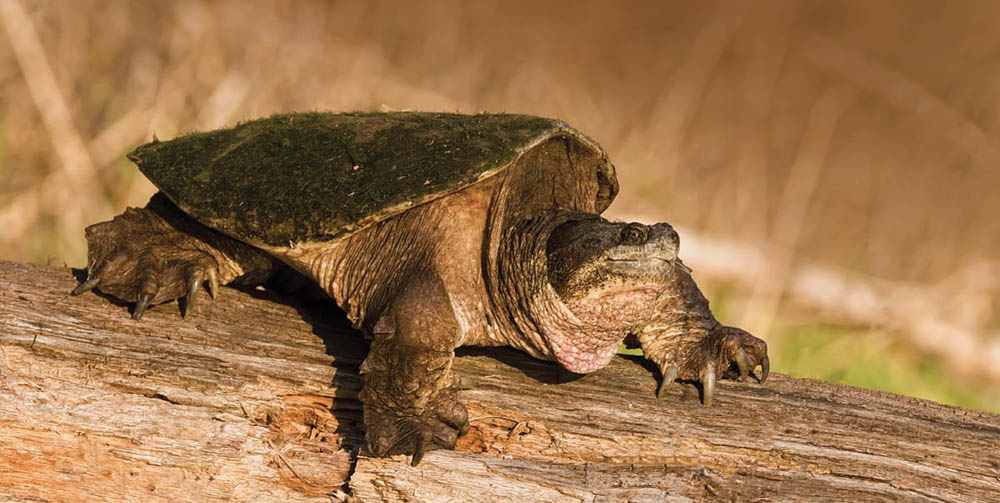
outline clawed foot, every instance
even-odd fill
[[[75,296],[96,289],[122,300],[136,302],[132,317],[138,321],[149,306],[186,296],[183,315],[190,315],[196,305],[201,287],[206,281],[212,299],[216,297],[219,284],[217,263],[212,256],[194,245],[194,239],[174,229],[155,214],[143,209],[130,209],[110,221],[91,225],[86,230],[88,245],[88,279],[71,292]]]
[[[682,352],[680,365],[670,364],[662,368],[663,380],[657,393],[657,398],[663,398],[670,385],[676,380],[700,381],[702,387],[703,405],[712,406],[717,378],[735,378],[743,382],[759,364],[762,371],[757,379],[759,383],[764,383],[769,375],[769,361],[766,342],[740,329],[732,327],[719,327],[721,328],[697,343],[688,351]]]
[[[465,407],[457,401],[454,391],[445,390],[425,408],[422,414],[401,413],[376,405],[364,405],[364,421],[366,425],[366,448],[369,455],[379,457],[400,454],[412,454],[411,466],[417,466],[426,451],[440,448],[454,449],[458,438],[466,434],[469,429],[468,415]]]

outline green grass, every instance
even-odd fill
[[[618,354],[627,355],[638,356],[642,356],[643,354],[642,350],[638,348],[630,349],[626,348],[623,343],[618,350]]]
[[[908,347],[903,337],[890,336],[871,330],[867,327],[824,321],[815,317],[807,321],[795,321],[810,318],[784,312],[779,317],[770,333],[763,337],[768,343],[772,370],[780,373],[907,395],[972,409],[1000,412],[1000,389],[984,381],[960,375],[939,357]],[[736,304],[740,303],[740,291],[731,287],[722,287],[706,292],[717,317],[722,321],[738,320]]]
[[[976,389],[979,384],[971,379],[958,377],[937,357],[910,349],[901,343],[863,328],[823,323],[784,323],[775,328],[768,338],[773,370],[795,376],[814,378],[826,381],[914,396],[961,407],[1000,413],[1000,394],[996,390]]]

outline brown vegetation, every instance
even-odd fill
[[[1000,6],[990,2],[568,2],[249,2],[242,0],[151,2],[84,0],[69,2],[0,0],[0,256],[13,259],[81,265],[85,254],[82,226],[144,202],[154,190],[122,156],[138,143],[279,112],[302,110],[405,109],[521,112],[561,118],[589,133],[613,154],[623,189],[609,215],[671,221],[694,235],[712,235],[764,252],[768,262],[750,276],[722,272],[714,279],[737,280],[749,286],[742,319],[764,333],[785,306],[801,263],[820,263],[846,277],[857,274],[932,294],[882,316],[927,315],[959,331],[930,330],[929,338],[989,361],[1000,328],[1000,183],[999,33],[994,26]],[[685,255],[705,280],[712,278],[713,264]],[[971,368],[966,355],[953,361],[958,368]]]

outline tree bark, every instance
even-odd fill
[[[892,394],[773,374],[767,384],[722,382],[713,408],[701,406],[693,386],[676,385],[664,400],[655,400],[656,376],[641,359],[621,357],[600,372],[568,380],[555,366],[510,350],[463,350],[454,367],[470,387],[459,394],[469,410],[473,428],[454,451],[431,451],[416,468],[404,457],[373,459],[356,455],[363,438],[358,372],[367,344],[330,305],[299,305],[259,290],[224,289],[216,302],[205,301],[189,319],[181,320],[176,302],[155,306],[138,323],[128,318],[127,307],[96,295],[68,296],[77,282],[67,269],[0,261],[0,501],[218,502],[441,501],[639,502],[644,501],[996,501],[1000,490],[1000,416]]]

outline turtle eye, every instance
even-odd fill
[[[644,228],[637,226],[631,225],[624,228],[621,234],[622,243],[633,245],[637,245],[646,242],[647,234]]]

